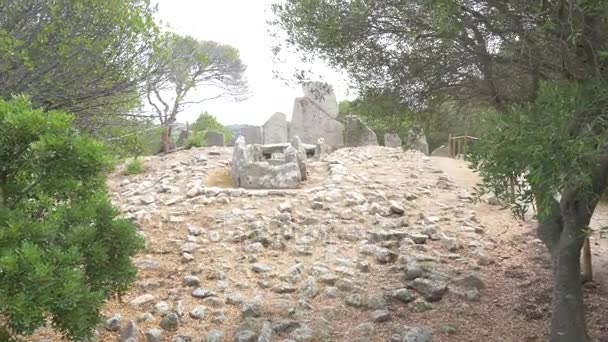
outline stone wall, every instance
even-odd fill
[[[283,158],[267,160],[264,157],[264,146],[257,144],[247,145],[244,137],[240,136],[236,141],[233,151],[232,168],[231,172],[235,187],[240,187],[248,189],[286,189],[299,188],[302,180],[306,180],[306,153],[303,146],[296,136],[293,142],[297,148],[289,144],[283,151]]]
[[[293,114],[291,122],[289,135],[290,139],[297,135],[305,144],[316,144],[319,138],[325,138],[325,144],[330,148],[335,149],[344,146],[344,125],[336,120],[328,113],[316,103],[312,100],[306,97],[295,99]]]
[[[205,141],[205,146],[224,146],[224,134],[220,132],[212,131],[205,131],[204,137]]]
[[[282,113],[277,112],[270,117],[262,127],[263,139],[263,144],[270,144],[283,143],[288,142],[289,138],[288,131],[288,125],[286,115]]]
[[[309,99],[316,103],[320,107],[332,118],[337,118],[339,112],[339,108],[335,93],[331,90],[329,85],[319,82],[306,82],[302,87],[304,93],[304,97]]]
[[[240,135],[244,137],[246,142],[249,144],[261,144],[263,143],[263,139],[262,128],[258,126],[250,125],[244,125],[240,127]]]
[[[384,138],[384,143],[386,147],[388,147],[401,148],[403,143],[401,139],[397,133],[385,133]]]
[[[344,125],[336,119],[338,115],[338,104],[334,92],[326,85],[313,82],[302,85],[304,96],[295,99],[291,121],[287,121],[285,113],[276,113],[271,116],[262,127],[247,125],[234,125],[228,126],[237,136],[242,135],[248,144],[280,144],[292,141],[294,137],[298,136],[302,143],[314,145],[318,142],[320,138],[324,139],[324,145],[327,150],[331,151],[344,146]]]
[[[373,145],[378,146],[378,140],[376,134],[367,126],[356,116],[352,115],[345,116],[345,123],[344,142],[345,146],[351,147]]]
[[[429,147],[423,130],[419,129],[418,130],[412,129],[408,133],[404,140],[404,145],[405,149],[410,150],[414,150],[419,151],[426,155],[430,155]]]

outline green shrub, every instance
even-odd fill
[[[205,143],[204,133],[202,132],[192,132],[191,136],[187,139],[186,144],[186,149],[189,149],[193,147],[203,147]]]
[[[0,328],[0,340],[4,341],[30,335],[38,328],[48,324],[69,339],[80,339],[90,335],[100,320],[100,310],[108,297],[126,291],[136,276],[136,269],[129,259],[144,245],[133,224],[126,220],[118,218],[118,211],[112,206],[105,188],[106,175],[110,162],[103,145],[79,134],[72,126],[73,117],[64,113],[35,110],[26,98],[19,97],[8,101],[0,100],[0,247],[0,313],[3,323]]]
[[[207,112],[203,112],[205,113],[200,114],[196,121],[192,125],[192,130],[195,132],[199,132],[212,131],[219,132],[224,134],[224,143],[227,144],[232,141],[233,137],[232,131],[224,126],[212,115]]]
[[[125,175],[133,175],[142,173],[144,171],[144,167],[143,163],[140,159],[136,158],[134,158],[129,162],[127,163],[124,172]]]

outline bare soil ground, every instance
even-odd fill
[[[514,219],[507,210],[502,210],[484,203],[477,203],[474,209],[488,228],[487,233],[498,241],[498,248],[496,252],[499,256],[501,269],[497,275],[497,281],[515,283],[514,292],[510,294],[503,290],[502,299],[506,297],[518,313],[523,314],[528,328],[535,329],[542,333],[535,336],[546,336],[550,316],[551,284],[552,280],[550,261],[544,246],[535,236],[535,221],[523,222]],[[585,289],[585,300],[587,307],[587,319],[593,341],[608,342],[608,322],[605,318],[608,312],[608,238],[602,238],[596,231],[591,238],[593,259],[594,283]],[[479,176],[467,166],[466,161],[449,158],[437,157],[432,159],[434,164],[448,174],[452,180],[464,188],[472,191],[480,181]],[[608,203],[600,203],[592,218],[591,229],[597,229],[608,224]],[[533,324],[536,320],[540,324]],[[535,340],[526,338],[521,340]]]
[[[120,313],[124,324],[130,320],[136,322],[142,342],[144,331],[160,326],[161,316],[154,314],[148,322],[140,319],[145,312],[154,313],[154,304],[164,300],[171,306],[181,306],[185,312],[178,331],[164,333],[162,341],[170,341],[177,336],[188,336],[193,341],[205,341],[206,333],[212,329],[224,332],[224,341],[232,341],[235,333],[245,325],[241,306],[220,303],[218,307],[190,296],[191,289],[182,284],[186,275],[197,275],[203,285],[225,300],[225,289],[237,291],[245,300],[262,295],[267,306],[262,320],[273,322],[290,319],[315,331],[312,341],[389,341],[397,328],[408,326],[425,327],[432,332],[434,342],[501,342],[546,341],[550,316],[551,284],[550,262],[543,245],[534,236],[534,223],[514,220],[508,211],[482,203],[463,203],[458,196],[462,189],[471,191],[479,179],[462,161],[445,158],[423,158],[386,150],[353,151],[332,159],[340,160],[348,172],[342,176],[333,174],[327,161],[310,163],[310,178],[301,190],[273,195],[194,197],[170,206],[158,198],[144,215],[129,207],[134,202],[120,186],[126,179],[132,184],[152,183],[170,174],[175,178],[165,183],[177,187],[172,196],[185,194],[194,179],[211,177],[217,186],[226,186],[226,173],[230,151],[202,149],[146,160],[146,175],[128,177],[116,173],[108,184],[121,208],[141,217],[140,228],[146,237],[147,247],[134,261],[140,266],[137,283],[123,298],[110,300],[102,312],[107,318]],[[346,290],[332,298],[325,295],[326,285],[317,282],[317,294],[302,304],[301,283],[296,284],[297,292],[282,294],[272,291],[296,265],[302,264],[307,275],[313,265],[324,265],[353,284],[355,293],[384,294],[409,286],[402,278],[399,264],[378,263],[360,254],[361,238],[351,238],[379,230],[385,223],[394,224],[399,219],[363,214],[348,219],[343,214],[350,208],[340,201],[324,200],[323,209],[309,209],[315,194],[336,190],[342,195],[348,192],[358,192],[365,195],[370,203],[379,194],[403,204],[408,212],[409,227],[416,227],[421,215],[442,217],[441,224],[446,233],[457,235],[465,217],[474,216],[483,232],[482,240],[494,249],[488,252],[494,263],[478,266],[469,246],[451,254],[442,249],[440,241],[430,241],[420,250],[441,260],[436,266],[455,275],[476,271],[485,286],[478,301],[468,301],[450,292],[440,301],[431,303],[432,310],[421,312],[385,294],[389,322],[373,323],[373,334],[362,333],[360,327],[370,321],[370,311],[345,304]],[[272,226],[281,217],[275,208],[288,201],[294,208],[288,226],[296,232],[283,249],[267,248],[253,255],[242,252],[251,242],[247,236],[238,241],[234,237],[248,235],[253,227]],[[585,289],[588,326],[593,341],[608,342],[608,299],[599,286]],[[194,241],[202,246],[193,253],[194,261],[185,261],[180,247],[191,238],[188,228],[191,224],[203,230],[203,235]],[[296,240],[318,234],[326,234],[325,242],[313,246],[310,253],[300,254]],[[338,265],[362,262],[369,262],[369,271],[350,275],[338,273]],[[102,325],[97,334],[97,341],[118,341],[121,333],[107,331]],[[190,319],[188,312],[201,303],[207,306],[208,313],[203,320]],[[63,341],[60,337],[48,330],[41,330],[31,341]],[[155,300],[145,306],[134,306],[128,303],[142,294],[152,294]],[[251,271],[252,262],[273,266],[269,274],[256,274]],[[271,341],[282,341],[294,337],[291,331],[275,331]],[[455,185],[437,189],[436,184],[446,175]],[[192,161],[200,154],[206,155],[205,168]],[[403,194],[419,191],[416,201],[406,201]],[[220,233],[221,241],[212,241],[211,235]],[[371,158],[357,158],[361,154],[369,154]],[[397,246],[404,254],[412,251]],[[251,323],[250,329],[260,329],[255,323]],[[323,340],[318,332],[326,333]]]

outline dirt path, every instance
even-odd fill
[[[471,191],[479,184],[480,180],[479,176],[473,170],[469,168],[466,162],[462,160],[444,157],[431,157],[432,163],[437,167],[449,175],[450,178],[461,187]]]
[[[608,226],[608,203],[603,202],[598,205],[592,218],[590,226],[596,231],[591,238],[593,262],[594,281],[600,285],[601,292],[608,293],[608,236],[600,237],[600,232],[597,232],[600,228]],[[478,175],[468,167],[466,161],[449,158],[439,157],[432,157],[433,164],[448,174],[453,181],[462,187],[471,190],[481,181]]]

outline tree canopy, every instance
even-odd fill
[[[186,106],[225,96],[238,100],[243,99],[247,94],[247,87],[244,75],[246,68],[240,58],[238,50],[230,46],[211,41],[199,41],[191,37],[167,33],[163,38],[165,48],[155,55],[155,64],[159,66],[158,76],[149,83],[147,97],[149,103],[154,109],[158,119],[163,125],[167,126],[164,139],[164,149],[166,153],[169,148],[168,137],[170,133],[170,124],[174,123],[177,116]],[[194,88],[205,86],[207,91],[215,92],[198,98],[189,98]]]
[[[153,17],[155,9],[147,0],[82,0],[78,1],[42,0],[5,0],[0,3],[0,97],[7,99],[14,94],[27,94],[35,105],[47,110],[65,110],[75,115],[75,123],[90,132],[117,115],[128,115],[138,103],[143,91],[142,85],[154,71],[149,61],[155,48],[158,29]]]
[[[550,340],[554,342],[588,341],[581,286],[579,257],[591,217],[608,179],[608,145],[606,139],[605,80],[608,75],[608,2],[599,0],[551,0],[547,1],[501,0],[392,0],[382,1],[360,0],[289,0],[273,6],[277,19],[273,26],[287,35],[285,45],[294,47],[307,57],[317,56],[346,71],[361,92],[378,91],[398,95],[399,101],[416,113],[425,113],[445,105],[470,106],[477,111],[496,112],[486,116],[487,131],[473,158],[473,165],[481,171],[486,189],[503,196],[506,184],[515,179],[520,179],[519,191],[514,209],[534,203],[538,209],[538,235],[547,247],[554,265],[553,313]]]
[[[216,131],[224,134],[224,144],[232,141],[233,137],[233,133],[226,127],[219,122],[216,117],[212,115],[206,111],[202,113],[192,125],[192,130],[195,132]]]

